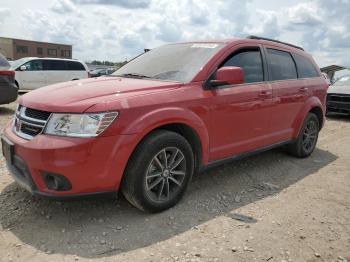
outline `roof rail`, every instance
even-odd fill
[[[302,47],[298,46],[288,43],[277,40],[272,39],[268,38],[261,37],[252,35],[251,35],[247,37],[247,39],[251,39],[262,40],[270,41],[286,45],[299,49],[303,51],[305,50]]]

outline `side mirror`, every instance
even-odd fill
[[[217,70],[216,75],[216,79],[209,82],[213,86],[227,85],[242,84],[244,83],[244,73],[241,67],[222,67]]]
[[[20,67],[20,71],[26,71],[27,69],[28,68],[24,65],[23,65],[21,66]]]

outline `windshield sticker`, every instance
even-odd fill
[[[215,48],[219,45],[218,44],[206,43],[196,43],[198,44],[194,44],[190,47],[193,48]]]

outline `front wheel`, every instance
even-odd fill
[[[318,138],[319,131],[320,129],[320,125],[318,117],[313,113],[308,113],[308,114],[305,119],[302,127],[300,131],[299,135],[297,139],[293,144],[289,145],[288,151],[293,155],[303,158],[309,156],[314,150],[316,146]]]
[[[173,206],[181,199],[194,172],[194,160],[192,148],[186,139],[180,135],[174,132],[163,130],[157,130],[152,133],[143,140],[132,155],[125,172],[122,184],[122,191],[127,200],[136,207],[144,211],[153,212],[160,212]]]

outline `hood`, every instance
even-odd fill
[[[72,81],[57,84],[44,87],[30,92],[24,95],[20,98],[19,103],[25,106],[45,111],[56,112],[83,112],[95,104],[109,102],[152,93],[177,88],[181,85],[181,83],[152,80],[139,79],[116,77],[101,77],[99,78],[91,78],[82,80]]]
[[[350,85],[343,85],[345,86],[339,85],[331,85],[328,89],[327,93],[331,93],[346,94],[350,95]]]

